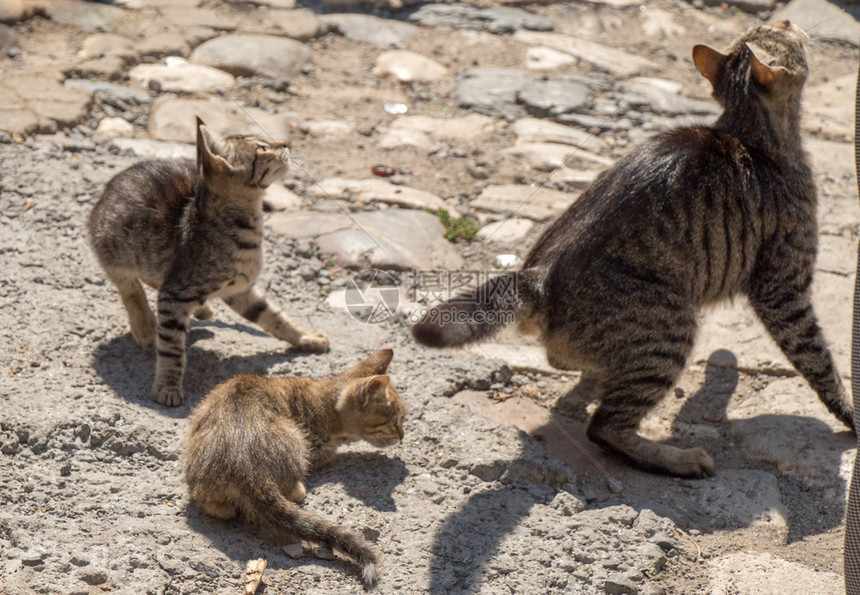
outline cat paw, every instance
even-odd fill
[[[317,353],[326,351],[329,347],[329,339],[326,334],[318,331],[312,331],[301,336],[296,347],[300,351]]]
[[[215,312],[214,309],[208,301],[207,301],[194,311],[193,315],[196,319],[203,320],[207,320],[213,317]]]
[[[169,407],[175,407],[181,405],[184,400],[184,395],[181,387],[165,385],[164,386],[154,385],[151,391],[151,399],[157,403]]]
[[[156,326],[156,321],[154,317],[150,319],[136,320],[131,326],[131,333],[136,343],[143,349],[148,352],[153,351],[155,346]]]
[[[672,463],[669,469],[672,475],[687,478],[701,478],[710,477],[715,475],[715,466],[713,460],[703,448],[693,448],[691,449],[684,449],[680,451],[680,455]]]

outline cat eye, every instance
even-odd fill
[[[261,144],[258,143],[256,147],[256,152],[262,152],[267,150],[269,148],[265,145]]]

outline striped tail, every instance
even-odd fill
[[[411,331],[417,342],[432,347],[458,346],[488,338],[505,326],[516,321],[526,306],[535,304],[538,294],[538,272],[532,269],[508,273],[492,278],[472,292],[461,294],[425,313],[419,322],[412,327]]]
[[[371,545],[367,541],[350,531],[340,527],[306,511],[295,503],[287,499],[273,482],[249,481],[242,491],[247,501],[242,508],[247,517],[262,528],[280,538],[299,537],[341,552],[355,562],[360,567],[364,583],[369,586],[375,584],[379,576],[377,556]]]

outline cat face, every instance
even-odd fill
[[[198,164],[208,176],[225,176],[236,182],[252,187],[265,188],[278,179],[284,176],[289,166],[289,154],[287,149],[275,143],[250,135],[234,135],[222,139],[213,134],[198,117],[197,122],[197,138]]]
[[[377,375],[353,381],[349,386],[341,405],[341,417],[348,432],[353,435],[362,439],[379,448],[389,447],[402,441],[404,434],[403,424],[406,413],[406,407],[387,375]]]

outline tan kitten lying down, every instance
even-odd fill
[[[305,497],[306,489],[303,481],[309,469],[317,469],[331,462],[338,445],[351,439],[362,439],[381,449],[402,441],[405,405],[385,373],[393,355],[391,348],[376,352],[344,374],[320,380],[299,377],[269,378],[253,375],[237,376],[215,387],[196,408],[191,418],[190,434],[183,452],[186,479],[192,498],[203,511],[217,518],[228,519],[241,515],[277,538],[293,536],[319,543],[343,553],[360,566],[365,584],[376,582],[378,557],[368,542],[352,532],[305,511],[297,503]]]

